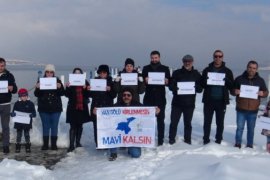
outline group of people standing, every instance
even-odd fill
[[[201,73],[193,67],[194,59],[191,55],[185,55],[182,59],[182,67],[174,71],[171,76],[169,68],[161,63],[160,53],[157,51],[152,51],[150,55],[150,64],[143,67],[142,72],[138,72],[135,68],[135,63],[133,59],[127,58],[125,62],[124,68],[114,80],[110,75],[108,64],[100,65],[97,71],[98,76],[97,79],[106,79],[107,84],[106,91],[92,91],[90,83],[86,80],[84,86],[72,86],[68,83],[64,86],[61,81],[57,77],[57,89],[53,90],[40,90],[40,82],[37,82],[34,94],[38,99],[38,111],[42,122],[43,132],[43,141],[42,150],[48,150],[50,141],[52,150],[57,150],[57,136],[58,124],[62,109],[61,96],[66,96],[68,99],[66,122],[70,124],[69,136],[70,142],[68,152],[73,151],[77,147],[82,147],[80,141],[83,129],[83,123],[93,121],[95,143],[97,147],[97,125],[96,110],[100,107],[123,106],[156,106],[157,128],[157,145],[162,146],[164,142],[166,97],[165,86],[171,90],[173,95],[171,113],[171,121],[169,129],[169,144],[173,145],[176,141],[177,127],[180,119],[183,113],[184,129],[184,142],[188,144],[192,144],[192,121],[195,105],[196,93],[204,92],[202,102],[204,103],[203,112],[204,116],[203,131],[203,144],[210,144],[210,138],[211,126],[214,112],[217,126],[215,138],[215,143],[219,144],[223,141],[224,122],[226,107],[229,103],[229,94],[236,96],[236,107],[237,117],[236,122],[237,126],[235,138],[235,147],[241,148],[242,140],[242,136],[245,124],[247,121],[247,147],[252,148],[253,144],[254,131],[258,110],[260,103],[260,99],[268,96],[268,90],[264,80],[258,75],[258,63],[255,61],[249,61],[246,69],[243,74],[234,79],[232,71],[226,66],[223,60],[224,54],[220,49],[213,52],[213,60]],[[9,153],[9,123],[11,94],[17,93],[17,88],[14,77],[6,68],[6,62],[2,57],[0,60],[0,81],[8,81],[8,93],[0,93],[0,110],[3,133],[3,149],[4,153]],[[240,97],[240,89],[241,85],[257,86],[259,89],[257,99]],[[121,73],[138,73],[138,81],[137,85],[121,85]],[[195,86],[195,93],[191,94],[179,94],[178,82],[193,82]],[[224,85],[213,85],[208,83],[209,73],[220,73],[224,74]],[[164,84],[148,84],[150,72],[164,73],[165,77]],[[49,63],[45,68],[44,77],[55,77],[55,66]],[[134,147],[130,147],[127,152],[133,157],[140,157],[141,153],[140,148]],[[117,156],[117,149],[111,149],[110,160],[115,160]],[[73,71],[74,74],[83,74],[82,69],[76,67]],[[19,92],[20,101],[27,101],[22,99],[27,94]],[[30,114],[31,118],[36,116],[36,112],[27,109]],[[88,105],[90,102],[89,98],[92,98],[91,107],[89,112]],[[140,94],[144,94],[143,100],[140,104]],[[15,103],[11,116],[15,116],[14,112],[16,109]],[[26,143],[30,144],[30,138],[28,134]],[[114,105],[114,100],[117,96],[117,103]],[[21,143],[18,137],[16,145]],[[23,136],[18,133],[18,136]]]

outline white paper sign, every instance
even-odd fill
[[[31,113],[26,113],[17,111],[13,111],[17,114],[16,115],[15,117],[12,117],[12,120],[15,124],[15,122],[25,124],[30,124],[30,119],[31,121],[30,114]]]
[[[121,85],[138,85],[138,74],[136,73],[121,73]]]
[[[240,93],[239,97],[248,98],[254,99],[258,99],[259,86],[258,88],[258,86],[242,85],[240,87]]]
[[[8,81],[0,81],[0,93],[8,93]]]
[[[260,128],[270,130],[270,118],[268,117],[261,116],[257,118],[256,126],[258,126]]]
[[[195,94],[195,82],[177,82],[178,91],[177,92],[178,95],[182,95]]]
[[[148,75],[148,84],[157,85],[165,85],[165,73],[163,72],[149,72]]]
[[[49,77],[45,78],[40,78],[40,89],[43,90],[50,90],[57,89],[57,81],[56,77]]]
[[[86,74],[69,74],[69,80],[70,86],[84,86],[85,84]]]
[[[91,92],[92,91],[106,91],[107,84],[107,80],[105,79],[90,79]]]
[[[155,111],[155,107],[111,107],[107,108],[97,108],[97,130],[98,148],[104,148],[127,147],[133,147],[131,146],[140,147],[155,147],[155,132],[156,126],[155,128],[156,120]]]
[[[225,73],[218,73],[208,72],[207,77],[208,75],[207,84],[210,85],[215,85],[224,86],[225,84],[224,77],[225,79]]]

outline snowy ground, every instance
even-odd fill
[[[235,123],[235,108],[234,101],[228,106],[225,121],[224,140],[220,146],[214,143],[215,128],[215,123],[213,122],[211,135],[212,141],[209,145],[202,145],[202,133],[203,115],[202,110],[201,95],[199,94],[197,98],[196,109],[194,113],[193,124],[192,145],[183,144],[183,123],[181,118],[178,128],[178,136],[177,143],[172,146],[168,144],[168,129],[170,121],[169,117],[170,111],[171,94],[167,93],[168,102],[166,114],[166,137],[165,144],[161,147],[153,149],[143,149],[141,158],[137,159],[131,159],[124,150],[119,150],[119,157],[116,161],[110,162],[107,160],[108,152],[103,150],[96,151],[93,142],[93,138],[92,123],[85,124],[82,142],[84,146],[71,153],[64,159],[55,166],[54,170],[48,170],[41,166],[36,166],[30,165],[25,162],[19,162],[14,160],[4,159],[0,164],[0,179],[63,179],[67,180],[72,179],[80,180],[91,179],[148,179],[153,180],[162,179],[182,179],[186,180],[193,179],[207,180],[211,179],[220,180],[236,180],[243,179],[247,180],[251,179],[264,180],[269,180],[270,174],[268,166],[270,162],[270,155],[265,150],[266,137],[259,134],[262,131],[256,127],[255,136],[255,145],[254,149],[246,148],[238,149],[233,147],[236,126]],[[60,139],[58,144],[61,146],[68,146],[67,134],[69,126],[65,122],[65,115],[63,112],[61,119],[59,135]],[[32,133],[32,143],[37,144],[41,143],[40,122],[37,118]],[[243,139],[243,145],[246,141],[246,132],[244,132]]]

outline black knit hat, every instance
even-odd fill
[[[133,65],[133,68],[135,64],[133,59],[129,58],[127,58],[125,62],[125,66],[129,64]]]
[[[104,65],[100,65],[97,71],[98,75],[99,74],[102,72],[107,72],[108,75],[109,73],[109,67],[110,66],[106,65],[102,64]]]

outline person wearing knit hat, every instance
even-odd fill
[[[41,150],[48,150],[49,137],[51,137],[51,150],[57,150],[58,128],[59,121],[62,110],[63,110],[61,96],[63,96],[65,92],[64,87],[61,81],[58,77],[55,77],[55,69],[54,65],[50,64],[47,64],[45,68],[44,78],[56,78],[56,89],[47,89],[49,90],[40,89],[40,80],[38,80],[34,93],[34,94],[37,98],[38,104],[38,111],[42,122],[43,132],[43,144]]]
[[[19,88],[18,95],[19,97],[28,96],[28,92],[27,89],[23,88],[21,88],[20,90]]]
[[[116,93],[114,90],[113,86],[113,82],[112,78],[109,73],[109,67],[110,66],[102,64],[104,65],[100,65],[97,72],[99,76],[94,79],[99,79],[106,80],[106,85],[107,83],[106,90],[107,91],[95,91],[91,90],[91,83],[90,86],[90,90],[89,95],[92,99],[90,114],[91,114],[91,120],[93,121],[94,137],[95,143],[98,148],[97,137],[97,125],[96,108],[103,107],[111,107],[113,104],[114,98],[116,97]]]
[[[110,74],[109,70],[109,66],[104,64],[103,64],[99,66],[97,72],[99,75],[101,72],[105,72],[109,75]]]
[[[55,72],[55,66],[52,64],[47,64],[45,67],[44,71],[46,72],[47,71]]]
[[[115,79],[114,84],[114,88],[115,90],[118,94],[117,101],[121,100],[122,96],[122,94],[123,88],[127,87],[132,89],[134,93],[134,95],[133,99],[136,101],[140,102],[140,97],[139,95],[144,93],[145,89],[145,85],[143,81],[142,74],[138,72],[135,68],[135,64],[133,59],[129,58],[128,57],[125,61],[125,66],[124,68]],[[136,73],[138,77],[137,84],[138,85],[122,85],[121,80],[121,74],[125,74],[126,73]]]
[[[15,147],[15,152],[18,153],[20,152],[21,148],[21,141],[23,133],[24,133],[25,140],[26,144],[25,145],[25,149],[26,153],[30,153],[31,152],[31,148],[30,135],[29,133],[31,128],[32,128],[32,121],[35,116],[36,118],[36,112],[34,103],[28,99],[28,93],[27,89],[23,88],[20,88],[18,92],[19,100],[14,104],[12,112],[10,114],[11,117],[15,117],[16,116],[16,112],[21,112],[30,114],[29,115],[30,120],[29,124],[16,122],[14,123],[14,127],[17,131],[17,135]]]
[[[135,65],[134,60],[130,58],[127,58],[125,62],[125,66],[129,64],[133,66],[134,68]]]

